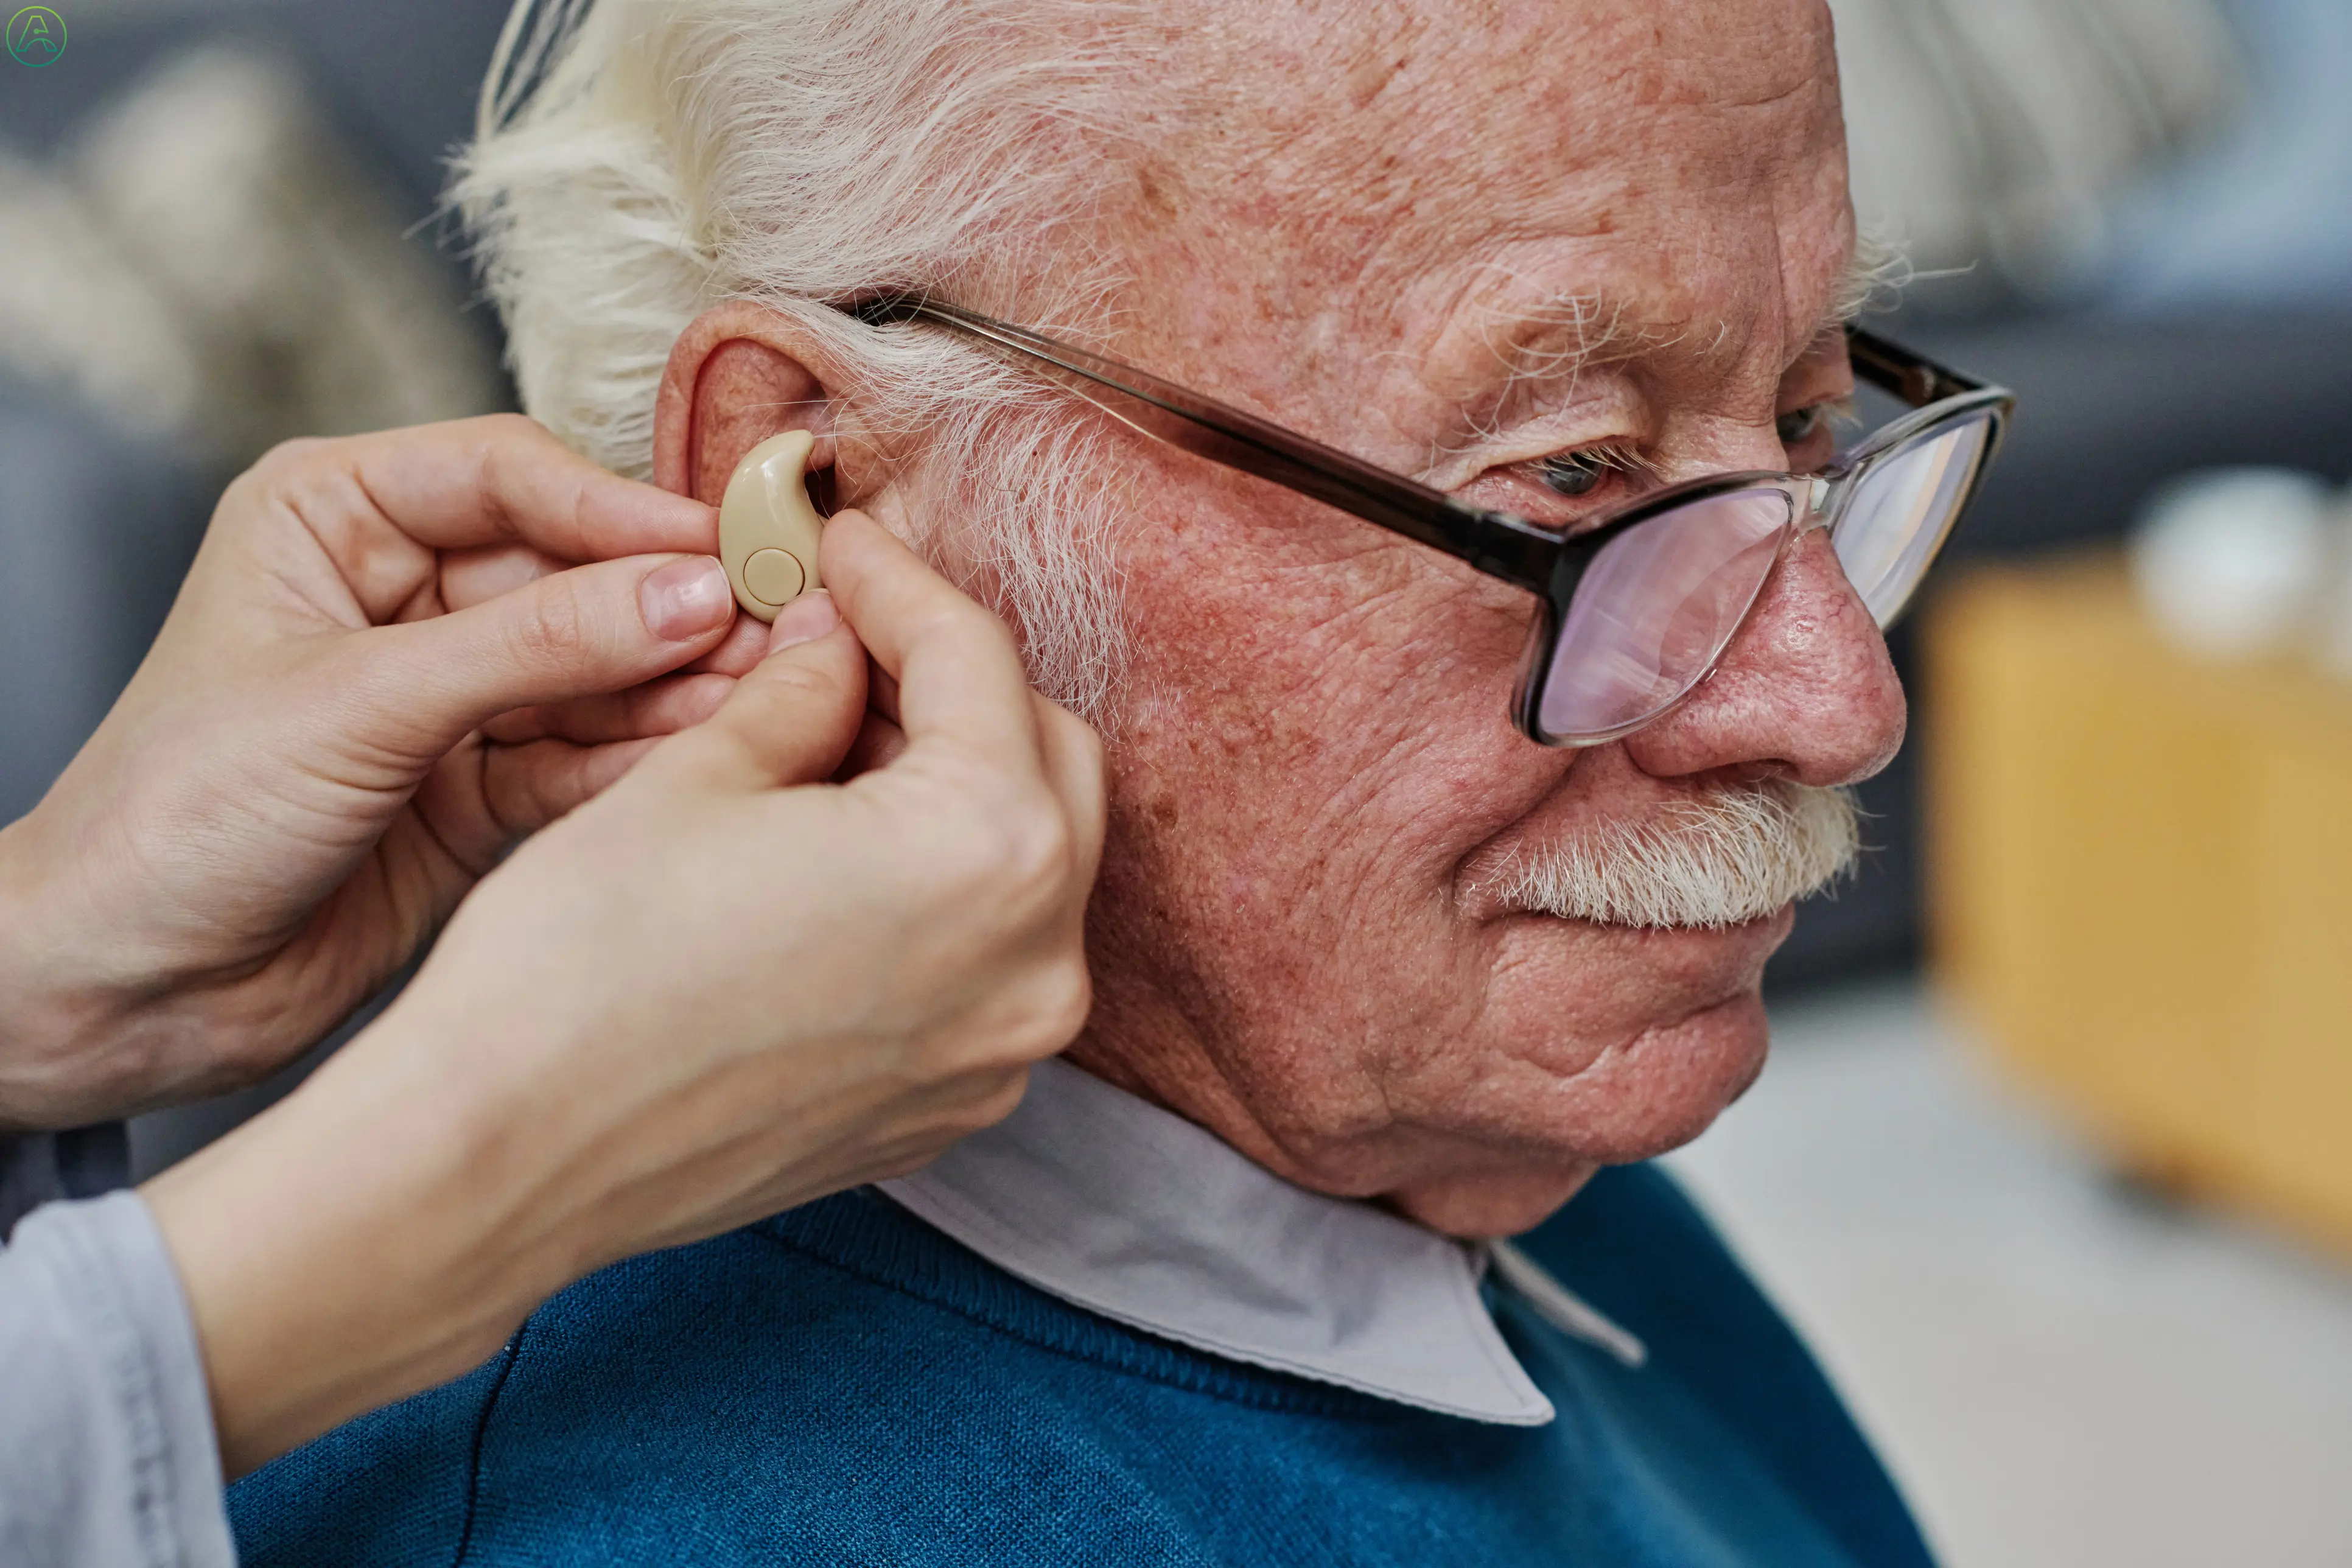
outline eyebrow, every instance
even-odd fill
[[[1822,331],[1853,323],[1877,304],[1883,296],[1898,296],[1913,277],[1908,259],[1895,244],[1866,230],[1857,236],[1840,286],[1822,324]]]
[[[1496,398],[1506,396],[1511,387],[1528,381],[1567,381],[1572,385],[1589,368],[1632,357],[1660,345],[1673,336],[1642,325],[1623,302],[1597,292],[1553,291],[1528,299],[1505,299],[1473,306],[1475,329],[1484,350],[1502,374],[1490,386]]]
[[[1642,325],[1624,302],[1600,292],[1556,291],[1537,296],[1531,304],[1506,300],[1477,307],[1480,336],[1503,374],[1490,392],[1498,404],[1515,387],[1529,381],[1576,383],[1587,370],[1687,341],[1707,329],[1694,326],[1673,330]],[[1876,237],[1865,234],[1856,238],[1841,279],[1798,357],[1830,335],[1843,331],[1907,281],[1908,269],[1899,250]],[[1711,331],[1718,343],[1732,331],[1727,323],[1717,322]]]

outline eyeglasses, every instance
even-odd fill
[[[1440,551],[1539,598],[1514,704],[1514,721],[1528,737],[1549,746],[1591,746],[1621,738],[1661,718],[1707,679],[1753,608],[1776,563],[1802,534],[1824,528],[1848,580],[1883,628],[1898,617],[1983,479],[2015,401],[2008,391],[1955,374],[1855,326],[1845,330],[1854,372],[1914,409],[1812,475],[1737,471],[1674,485],[1589,521],[1573,534],[1539,527],[1512,513],[1478,508],[1135,368],[1032,331],[921,296],[898,294],[860,303],[855,313],[872,325],[928,321],[1037,366],[1066,390],[1148,437],[1311,498]]]

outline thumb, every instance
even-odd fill
[[[769,656],[739,681],[727,700],[708,721],[664,743],[692,757],[691,766],[712,783],[748,790],[827,780],[839,768],[861,729],[866,706],[866,658],[864,647],[837,613],[830,594],[817,589],[796,599],[780,613],[772,629]]]
[[[369,741],[413,752],[419,760],[437,760],[468,732],[508,710],[625,690],[685,664],[719,643],[733,618],[733,595],[719,561],[707,556],[640,556],[583,565],[544,576],[460,611],[376,628],[360,636],[355,693],[362,715],[381,731]]]

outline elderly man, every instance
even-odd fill
[[[1009,1121],[920,1173],[598,1275],[541,1311],[492,1364],[263,1470],[235,1500],[247,1563],[1922,1563],[1927,1554],[1894,1492],[1804,1352],[1648,1158],[1696,1136],[1760,1070],[1767,1039],[1759,978],[1799,899],[1851,861],[1855,827],[1838,789],[1881,766],[1902,739],[1905,704],[1880,637],[1970,490],[2004,405],[1846,327],[1857,276],[1829,16],[1821,0],[1598,0],[1405,5],[1243,0],[614,0],[514,24],[462,182],[532,412],[605,464],[716,501],[741,455],[782,429],[814,431],[818,500],[874,512],[1006,613],[1043,687],[1103,726],[1113,763],[1112,837],[1089,919],[1092,1021]],[[1862,372],[1929,409],[1859,466],[1835,461],[1830,423]]]

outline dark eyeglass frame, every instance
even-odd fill
[[[1664,511],[1727,492],[1771,485],[1811,499],[1792,533],[1834,525],[1845,497],[1880,458],[1931,430],[1982,416],[1990,425],[1985,448],[1945,528],[1946,538],[1974,497],[2000,445],[2015,398],[2008,390],[1955,372],[1853,324],[1843,329],[1856,375],[1913,408],[1818,473],[1802,475],[1759,470],[1710,475],[1668,487],[1590,519],[1573,535],[1540,527],[1515,514],[1475,506],[1139,369],[1031,331],[919,294],[892,294],[858,302],[851,312],[872,326],[929,321],[1047,369],[1065,389],[1146,436],[1339,509],[1464,562],[1481,573],[1536,595],[1542,605],[1513,705],[1517,727],[1540,744],[1592,744],[1617,737],[1609,734],[1562,741],[1546,736],[1538,721],[1542,680],[1579,584],[1596,556],[1612,539]],[[1898,603],[1881,621],[1891,625],[1904,607]],[[1097,388],[1118,395],[1117,405],[1097,395]]]

